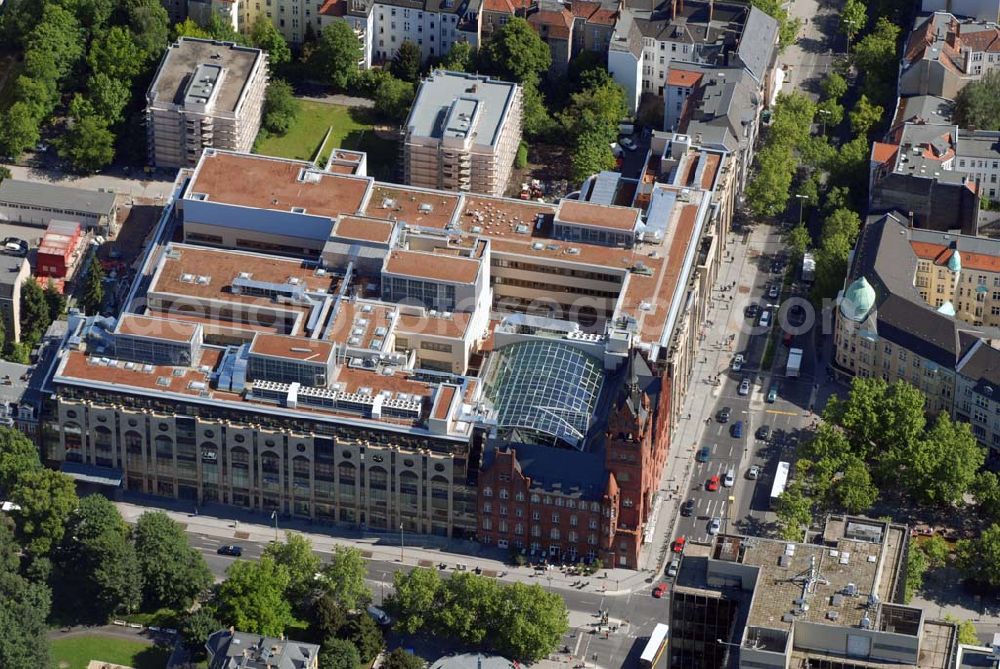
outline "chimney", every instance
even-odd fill
[[[672,0],[671,3],[671,19],[672,21],[676,19],[677,7],[677,5],[679,0]]]
[[[709,26],[712,22],[714,13],[714,0],[709,0],[708,7],[708,22]],[[708,32],[706,29],[706,42],[708,38]]]

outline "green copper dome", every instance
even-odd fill
[[[956,248],[952,254],[948,261],[948,269],[955,273],[959,273],[962,269],[960,253]]]
[[[844,317],[857,322],[863,321],[875,306],[876,294],[874,289],[866,278],[862,276],[850,284],[844,293],[840,306],[841,313]]]

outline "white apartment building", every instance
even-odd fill
[[[149,163],[158,167],[176,168],[196,165],[204,149],[210,147],[250,152],[260,127],[265,93],[268,81],[267,54],[259,49],[237,46],[231,43],[183,37],[167,49],[147,93],[146,120]]]
[[[471,74],[436,71],[421,83],[409,115],[404,143],[404,180],[410,185],[456,191],[469,191],[501,196],[506,189],[521,138],[522,112],[522,91],[519,85]]]
[[[360,65],[366,69],[375,63],[391,60],[402,43],[408,40],[420,46],[424,61],[447,54],[455,43],[464,41],[478,48],[481,34],[481,0],[458,1],[454,0],[428,0],[423,3],[389,2],[372,2],[368,0],[330,0],[323,5],[320,12],[320,27],[337,20],[345,20],[352,26],[362,43],[363,55]]]

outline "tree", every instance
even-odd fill
[[[466,572],[457,572],[444,582],[440,605],[437,610],[437,628],[443,633],[456,638],[469,645],[480,645],[485,641],[487,631],[491,626],[491,612],[495,610],[502,595],[501,586],[497,581]]]
[[[942,412],[938,416],[925,438],[915,440],[906,451],[906,469],[903,480],[909,480],[911,484],[907,488],[916,499],[924,503],[949,506],[959,502],[976,480],[976,473],[985,460],[985,451],[978,443],[972,433],[969,424],[964,422],[953,422],[947,414]]]
[[[837,209],[828,215],[823,225],[821,237],[821,243],[825,244],[830,241],[839,236],[844,237],[849,243],[853,245],[860,230],[861,223],[859,215],[850,209]]]
[[[399,632],[412,635],[429,627],[435,613],[435,606],[442,588],[441,578],[435,570],[423,568],[417,568],[407,573],[399,570],[393,574],[394,592],[386,601],[386,606],[396,617],[394,627]]]
[[[955,100],[954,118],[959,127],[981,130],[993,131],[1000,130],[1000,72],[990,69],[985,72],[980,80],[969,83],[957,93]]]
[[[5,113],[0,116],[0,153],[16,158],[39,141],[40,135],[39,131],[40,119],[36,112],[28,103],[19,100],[13,103]]]
[[[812,523],[812,501],[806,496],[800,483],[792,482],[778,498],[775,510],[779,527],[779,535],[784,539],[790,541],[801,541],[803,537],[803,531]]]
[[[294,96],[292,87],[285,80],[277,79],[269,83],[265,96],[263,126],[268,132],[278,135],[284,135],[291,127],[300,111],[300,103]]]
[[[867,25],[867,7],[863,0],[847,0],[840,17],[840,31],[847,36],[848,40],[852,40]]]
[[[96,255],[92,253],[88,267],[83,293],[80,299],[80,306],[83,311],[88,314],[99,314],[104,301],[104,291],[103,287],[104,271]]]
[[[840,73],[835,70],[831,70],[826,74],[821,82],[821,86],[824,99],[838,101],[845,95],[848,89],[848,84],[846,80]]]
[[[90,495],[82,499],[67,521],[65,534],[54,556],[56,581],[56,597],[63,615],[90,622],[103,623],[114,613],[132,611],[140,605],[142,590],[141,574],[133,545],[129,541],[129,529],[114,504],[101,495]]]
[[[940,568],[946,564],[951,553],[951,549],[947,541],[939,535],[933,535],[923,542],[920,548],[924,552],[930,568]]]
[[[944,620],[954,623],[957,628],[957,643],[962,644],[976,646],[981,646],[982,642],[979,638],[975,625],[970,619],[958,620],[950,616],[946,615]]]
[[[163,51],[167,47],[169,34],[169,18],[165,9],[159,0],[126,0],[124,4],[127,20],[132,33],[143,59],[147,63],[160,57]]]
[[[786,236],[785,241],[790,250],[793,257],[797,258],[801,258],[811,245],[811,237],[806,227],[800,224],[790,229]]]
[[[333,638],[324,642],[321,648],[319,658],[319,669],[356,669],[361,662],[357,648],[347,640]]]
[[[335,21],[324,27],[320,32],[315,48],[311,54],[311,64],[319,76],[338,90],[346,90],[357,76],[358,63],[362,56],[361,44],[350,25],[345,21]]]
[[[353,547],[336,546],[330,562],[322,570],[323,577],[321,581],[323,590],[348,611],[362,607],[371,601],[371,593],[364,580],[367,574],[367,569],[360,551]]]
[[[257,561],[236,561],[227,570],[227,578],[219,585],[217,597],[222,620],[242,631],[275,637],[284,634],[285,630],[295,622],[290,602],[283,596],[291,580],[287,568],[276,563],[272,556],[264,555]]]
[[[351,642],[356,648],[362,663],[370,664],[382,650],[385,644],[381,629],[371,616],[366,612],[355,616],[342,628],[340,636]]]
[[[114,158],[115,135],[110,131],[107,120],[94,114],[74,119],[72,126],[64,137],[60,149],[60,156],[68,160],[74,169],[82,173],[90,173],[95,172],[110,164]]]
[[[11,491],[10,500],[21,508],[15,515],[20,541],[27,551],[34,556],[46,556],[57,542],[63,537],[66,521],[77,505],[78,500],[72,479],[61,472],[40,468],[21,473]]]
[[[522,169],[526,167],[528,163],[528,145],[522,140],[519,144],[514,163],[514,167],[518,169]]]
[[[89,29],[92,36],[107,25],[118,5],[118,0],[76,0],[72,4],[76,16],[83,26]]]
[[[20,322],[22,339],[33,345],[39,340],[50,324],[48,317],[48,307],[42,290],[36,281],[32,278],[27,278],[22,285],[21,296],[21,307]]]
[[[172,30],[173,40],[176,40],[182,37],[189,37],[203,39],[210,39],[211,35],[193,20],[189,17],[182,22],[175,24]]]
[[[987,471],[981,471],[976,476],[971,487],[971,492],[975,498],[979,517],[990,523],[1000,522],[1000,479],[995,472]],[[0,490],[2,487],[2,465],[0,465]]]
[[[455,72],[469,72],[473,67],[475,54],[472,47],[468,42],[463,40],[454,42],[451,47],[448,54],[442,60],[440,66],[442,69]]]
[[[50,666],[47,616],[50,608],[50,592],[43,584],[30,582],[13,571],[0,572],[0,628],[4,631],[0,636],[0,665],[6,669],[36,669]]]
[[[856,67],[865,74],[863,90],[868,97],[876,101],[888,100],[896,93],[897,59],[896,49],[900,28],[883,15],[878,20],[873,30],[863,37],[856,45],[852,58]]]
[[[50,279],[47,284],[44,293],[45,302],[48,308],[48,314],[50,322],[56,320],[61,317],[66,310],[66,298],[56,287],[53,281]]]
[[[844,107],[834,99],[827,99],[820,102],[817,106],[817,122],[822,124],[826,132],[838,126],[842,123],[844,116]]]
[[[618,123],[626,115],[625,95],[624,90],[616,82],[608,81],[596,86],[584,89],[572,94],[569,103],[558,119],[566,132],[570,137],[591,134],[596,135],[610,143],[614,141],[618,134]]]
[[[503,589],[502,596],[496,602],[495,612],[492,618],[493,626],[489,637],[497,651],[506,656],[532,663],[554,651],[559,645],[568,628],[568,612],[564,600],[557,594],[546,591],[539,586],[516,582]]]
[[[0,165],[0,184],[3,180],[11,178],[12,176],[11,170],[6,166]]]
[[[837,481],[834,489],[839,505],[852,514],[862,513],[870,508],[878,497],[879,490],[873,483],[869,469],[865,462],[859,458],[851,457],[844,468],[842,477]]]
[[[1000,585],[1000,525],[994,523],[988,528],[976,539],[967,539],[959,540],[956,547],[956,564],[965,577],[969,578],[979,584],[983,584],[995,587]]]
[[[193,660],[198,661],[203,660],[206,655],[205,644],[211,635],[224,627],[216,618],[212,612],[203,607],[185,615],[180,624],[179,629],[185,647],[192,656]]]
[[[926,555],[919,549],[914,548],[908,551],[907,558],[903,597],[904,603],[909,603],[913,595],[922,587],[924,575],[928,567]]]
[[[73,71],[84,53],[84,34],[79,22],[73,14],[57,3],[45,3],[41,20],[34,28],[28,37],[25,52],[25,71],[29,76],[52,81],[64,81]]]
[[[407,116],[414,97],[414,84],[389,76],[381,79],[377,85],[374,96],[374,107],[376,112],[388,120],[402,122]]]
[[[143,65],[143,55],[131,33],[127,28],[120,26],[114,26],[100,35],[92,42],[87,59],[89,65],[94,74],[103,74],[110,78],[124,83],[130,81],[142,71]]]
[[[600,133],[593,132],[580,135],[577,139],[575,148],[571,157],[571,163],[574,180],[580,182],[599,172],[613,168],[615,164],[615,158],[611,150],[610,145]]]
[[[91,76],[88,80],[87,85],[90,96],[90,100],[94,113],[99,117],[106,120],[109,125],[116,125],[124,119],[124,112],[131,98],[131,92],[128,84],[124,80],[113,79],[102,71]]]
[[[524,84],[522,94],[523,107],[522,116],[522,122],[524,135],[529,138],[536,138],[544,136],[553,129],[553,120],[546,107],[543,97],[536,84]]]
[[[291,60],[291,51],[283,36],[269,19],[260,13],[255,20],[251,27],[249,39],[252,45],[267,52],[269,59],[269,67],[272,73]]]
[[[414,42],[410,40],[404,40],[396,52],[391,63],[391,71],[394,76],[404,81],[414,83],[419,80],[422,60],[422,52],[419,46]]]
[[[6,500],[21,476],[26,473],[42,469],[38,448],[22,433],[12,428],[0,427],[0,495]]]
[[[426,664],[422,659],[398,646],[386,655],[382,663],[382,669],[423,669]]]
[[[542,73],[547,71],[551,64],[551,53],[548,46],[525,19],[515,16],[494,33],[481,49],[482,68],[504,80],[525,84],[537,84]]]
[[[302,535],[286,532],[284,542],[271,542],[265,548],[263,554],[272,558],[277,564],[285,567],[289,575],[289,585],[285,592],[286,598],[295,606],[299,605],[314,588],[315,582],[315,575],[319,572],[321,563],[319,556],[315,554],[310,540]]]
[[[861,136],[867,136],[870,131],[882,120],[884,110],[881,106],[870,103],[867,95],[862,94],[849,115],[852,132],[856,135]]]
[[[164,513],[158,512],[144,512],[133,529],[133,539],[144,582],[143,597],[146,607],[154,609],[165,607],[177,610],[186,609],[196,597],[212,584],[213,578],[201,554],[189,546],[183,530],[179,524]]]
[[[309,635],[316,643],[320,643],[327,638],[336,636],[347,621],[347,611],[330,593],[324,593],[314,599],[308,613],[310,623],[309,630]]]
[[[795,162],[790,145],[767,143],[757,154],[757,173],[746,188],[746,197],[748,205],[755,215],[762,217],[772,217],[781,213],[787,205],[792,182]]]

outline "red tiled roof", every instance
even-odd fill
[[[534,26],[543,26],[547,27],[548,36],[558,39],[569,39],[572,29],[573,16],[568,10],[556,11],[542,9],[532,14],[528,17],[528,21]]]
[[[671,67],[668,71],[667,85],[680,87],[691,88],[697,85],[701,80],[703,75],[699,72],[690,71]]]
[[[886,164],[891,161],[894,161],[896,155],[899,147],[894,144],[890,144],[879,142],[873,142],[871,161],[880,164]]]
[[[347,5],[346,0],[325,0],[318,13],[323,16],[341,17],[345,15],[347,10]]]
[[[993,28],[962,35],[960,37],[960,44],[963,48],[967,47],[974,52],[1000,52],[1000,29]]]

